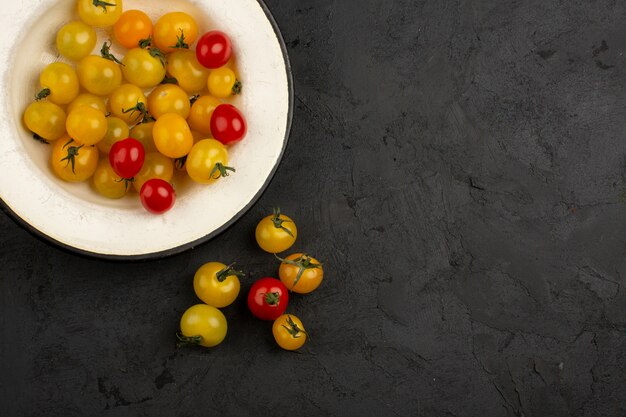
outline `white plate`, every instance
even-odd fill
[[[289,64],[284,43],[275,22],[264,4],[257,0],[231,0],[225,1],[203,0],[124,0],[124,10],[136,8],[143,10],[154,20],[168,11],[185,11],[197,18],[200,34],[214,28],[228,33],[233,43],[239,77],[243,83],[243,94],[232,101],[244,114],[249,125],[245,140],[229,148],[230,164],[237,168],[236,173],[209,186],[188,183],[178,184],[176,206],[166,214],[159,216],[149,214],[142,208],[136,193],[119,200],[109,200],[96,194],[88,184],[66,184],[52,175],[48,161],[50,149],[34,140],[22,123],[22,113],[38,89],[38,74],[46,64],[62,59],[56,51],[54,44],[56,33],[61,26],[71,20],[79,20],[75,10],[75,0],[22,0],[4,4],[0,19],[0,26],[7,35],[0,40],[0,78],[3,87],[0,96],[0,196],[5,210],[21,224],[36,234],[64,247],[84,254],[113,259],[140,259],[160,257],[180,252],[209,239],[233,223],[256,201],[271,180],[281,158],[288,138],[293,107],[293,91]],[[94,54],[109,36],[105,30],[100,30]]]

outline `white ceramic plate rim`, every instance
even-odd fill
[[[187,234],[184,241],[173,239],[167,233],[173,230],[164,227],[155,233],[142,233],[138,229],[133,232],[142,234],[142,245],[138,247],[115,247],[105,245],[104,250],[93,246],[89,239],[82,241],[70,240],[48,231],[46,221],[54,221],[54,216],[47,220],[42,215],[32,218],[32,211],[45,211],[46,202],[31,198],[32,210],[20,203],[20,193],[16,193],[16,178],[23,174],[33,176],[32,168],[27,167],[27,158],[15,158],[23,150],[19,148],[20,140],[7,141],[7,130],[12,133],[22,127],[16,125],[15,117],[11,117],[10,101],[11,91],[4,91],[0,98],[0,106],[4,111],[0,112],[0,126],[5,132],[4,139],[0,133],[0,168],[15,167],[15,160],[19,161],[16,176],[11,178],[7,175],[0,176],[0,185],[1,207],[18,223],[37,236],[73,252],[94,257],[116,260],[136,260],[158,258],[182,252],[212,238],[230,226],[246,212],[258,199],[269,184],[278,166],[287,143],[292,117],[294,96],[290,65],[285,45],[277,25],[266,6],[261,0],[239,0],[235,2],[227,2],[231,8],[237,3],[240,7],[256,7],[267,21],[267,27],[274,39],[276,50],[280,56],[280,74],[285,80],[286,112],[281,129],[282,135],[280,146],[261,183],[234,212],[221,213],[221,218],[214,222],[214,226],[194,235]],[[29,6],[46,7],[45,1],[27,0],[9,8],[0,18],[0,25],[5,28],[23,27],[28,18],[22,17],[19,12]],[[10,85],[12,64],[0,67],[0,78],[10,90],[16,86]],[[172,223],[166,216],[144,217],[152,224],[146,228]],[[81,216],[73,221],[84,222],[83,227],[89,224],[89,219],[83,218],[85,210],[103,210],[95,204],[81,202],[85,207]],[[0,58],[10,64],[16,48],[3,48],[0,52]],[[49,195],[45,198],[67,198],[62,192],[55,196]],[[205,0],[190,0],[189,3],[201,3]],[[46,187],[51,185],[45,181],[41,181]],[[48,0],[47,4],[53,4],[55,0]],[[15,146],[6,146],[12,142]],[[243,56],[242,62],[247,58]]]

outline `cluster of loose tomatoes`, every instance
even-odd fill
[[[247,130],[245,118],[237,108],[223,101],[241,92],[242,86],[235,73],[232,44],[228,36],[221,31],[210,31],[200,36],[195,18],[185,12],[172,12],[162,15],[154,24],[144,12],[139,10],[122,11],[122,0],[77,0],[78,20],[67,23],[57,32],[56,43],[59,54],[74,65],[59,61],[49,64],[40,73],[40,90],[23,115],[24,124],[40,142],[52,144],[51,165],[53,172],[61,179],[71,182],[91,181],[94,189],[103,196],[115,199],[123,197],[132,188],[139,192],[142,203],[148,211],[159,214],[169,210],[176,200],[171,181],[176,171],[184,171],[195,182],[209,184],[236,170],[228,165],[228,146],[243,139]],[[97,42],[96,28],[104,28],[112,39],[103,43],[99,55],[92,54]],[[126,49],[124,57],[119,59],[110,50],[114,44]],[[195,50],[189,48],[196,42]]]
[[[247,304],[252,314],[259,319],[273,321],[272,332],[277,343],[282,349],[295,350],[303,346],[309,335],[298,317],[286,312],[288,305],[290,292],[305,294],[312,292],[321,284],[324,272],[321,263],[316,259],[304,253],[294,253],[284,258],[279,258],[276,254],[288,250],[295,242],[298,234],[296,224],[292,219],[275,209],[273,214],[264,218],[258,223],[255,233],[257,242],[264,251],[274,254],[280,262],[278,273],[279,279],[268,277],[261,278],[252,284],[247,297]],[[185,311],[180,320],[180,332],[177,336],[180,343],[212,347],[222,342],[227,334],[227,322],[225,316],[219,309],[231,305],[238,297],[241,285],[239,280],[244,274],[231,266],[216,262],[210,262],[201,266],[194,275],[193,284],[195,293],[204,304],[196,304]]]

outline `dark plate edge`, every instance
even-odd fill
[[[285,43],[277,23],[266,4],[261,0],[257,0],[271,25],[279,42],[285,64],[288,84],[289,102],[286,132],[281,151],[278,159],[265,182],[257,193],[245,207],[237,213],[227,222],[219,228],[205,236],[189,243],[162,251],[136,255],[113,255],[96,253],[73,247],[57,240],[45,234],[28,223],[18,215],[0,198],[0,209],[4,212],[17,224],[36,237],[65,251],[83,256],[88,258],[119,262],[138,261],[145,261],[161,259],[179,254],[208,241],[225,231],[250,210],[263,194],[271,182],[280,164],[288,142],[290,134],[294,109],[294,91],[292,70]]]

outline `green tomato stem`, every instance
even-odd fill
[[[225,267],[216,273],[216,277],[219,282],[223,282],[224,280],[230,276],[235,276],[239,278],[241,278],[245,277],[245,273],[241,271],[231,268],[236,264],[234,263],[231,264]]]
[[[291,291],[296,286],[303,274],[306,270],[311,269],[321,268],[323,265],[316,263],[312,262],[312,258],[308,255],[304,254],[293,260],[284,259],[275,254],[274,256],[283,263],[299,267],[298,273],[292,286]]]
[[[219,162],[217,163],[216,163],[213,169],[209,175],[210,178],[214,179],[218,179],[222,177],[226,177],[230,175],[228,171],[236,172],[236,169],[232,167],[223,165],[223,164]],[[218,174],[216,177],[213,175],[217,173]]]
[[[47,97],[51,94],[51,90],[48,88],[43,88],[42,90],[38,92],[35,96],[35,101],[39,101]]]
[[[293,233],[287,228],[282,224],[286,222],[291,222],[293,221],[282,219],[281,217],[280,208],[276,207],[274,208],[273,209],[273,218],[272,216],[271,220],[273,223],[275,228],[280,228],[292,237],[294,237]]]
[[[202,336],[198,335],[190,336],[185,336],[180,333],[176,333],[177,341],[176,347],[178,348],[182,347],[197,346],[201,343],[202,339]]]

